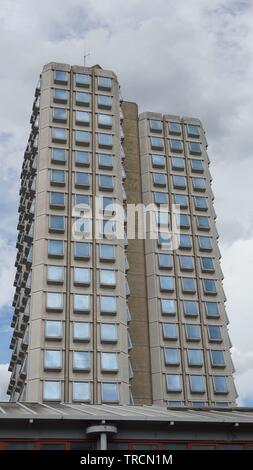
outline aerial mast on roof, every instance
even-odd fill
[[[86,65],[86,61],[87,57],[91,55],[90,52],[86,52],[86,47],[84,50],[84,67],[88,66]]]

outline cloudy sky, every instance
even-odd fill
[[[98,63],[104,68],[111,69],[118,74],[124,99],[138,101],[141,111],[151,111],[201,117],[207,132],[211,169],[222,255],[222,266],[225,276],[224,285],[227,296],[227,310],[230,320],[230,334],[233,345],[233,358],[237,370],[236,379],[240,405],[253,405],[253,317],[251,293],[251,279],[253,264],[253,207],[252,185],[253,161],[252,139],[253,27],[253,0],[155,0],[38,0],[1,0],[0,19],[0,50],[1,58],[0,81],[0,209],[1,213],[0,224],[0,398],[5,398],[5,386],[8,380],[7,364],[9,359],[8,347],[11,333],[9,326],[13,287],[19,177],[23,154],[29,131],[29,121],[35,86],[43,64],[53,61],[82,65],[84,48],[89,49],[91,53],[87,65]]]

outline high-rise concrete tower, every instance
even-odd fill
[[[232,376],[233,370],[227,326],[214,209],[204,130],[198,119],[151,113],[138,114],[137,104],[121,101],[118,81],[114,73],[95,66],[90,68],[51,63],[44,67],[36,90],[31,121],[31,131],[24,157],[21,179],[15,286],[11,367],[12,372],[8,392],[12,400],[35,401],[61,401],[66,402],[167,404],[171,406],[227,406],[235,403],[236,393]],[[158,219],[159,233],[157,239],[132,237],[127,240],[127,229],[121,238],[115,236],[115,207],[120,204],[126,211],[128,203],[160,206],[167,203],[169,210]],[[178,249],[164,249],[163,223],[171,224],[174,203],[181,207],[176,221],[180,230]],[[84,217],[88,208],[90,217]],[[90,238],[83,236],[89,230]]]

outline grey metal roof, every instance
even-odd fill
[[[253,408],[241,408],[239,407],[227,409],[208,408],[204,409],[182,408],[166,408],[166,406],[124,405],[93,405],[89,404],[43,403],[24,403],[0,402],[0,420],[24,420],[28,419],[41,420],[45,419],[54,420],[77,420],[96,421],[105,419],[111,421],[137,421],[167,422],[171,421],[175,422],[202,423],[238,423],[253,424]]]

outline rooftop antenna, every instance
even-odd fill
[[[86,49],[84,49],[84,67],[88,66],[86,64],[87,57],[91,55],[91,53],[90,52],[86,52]]]

